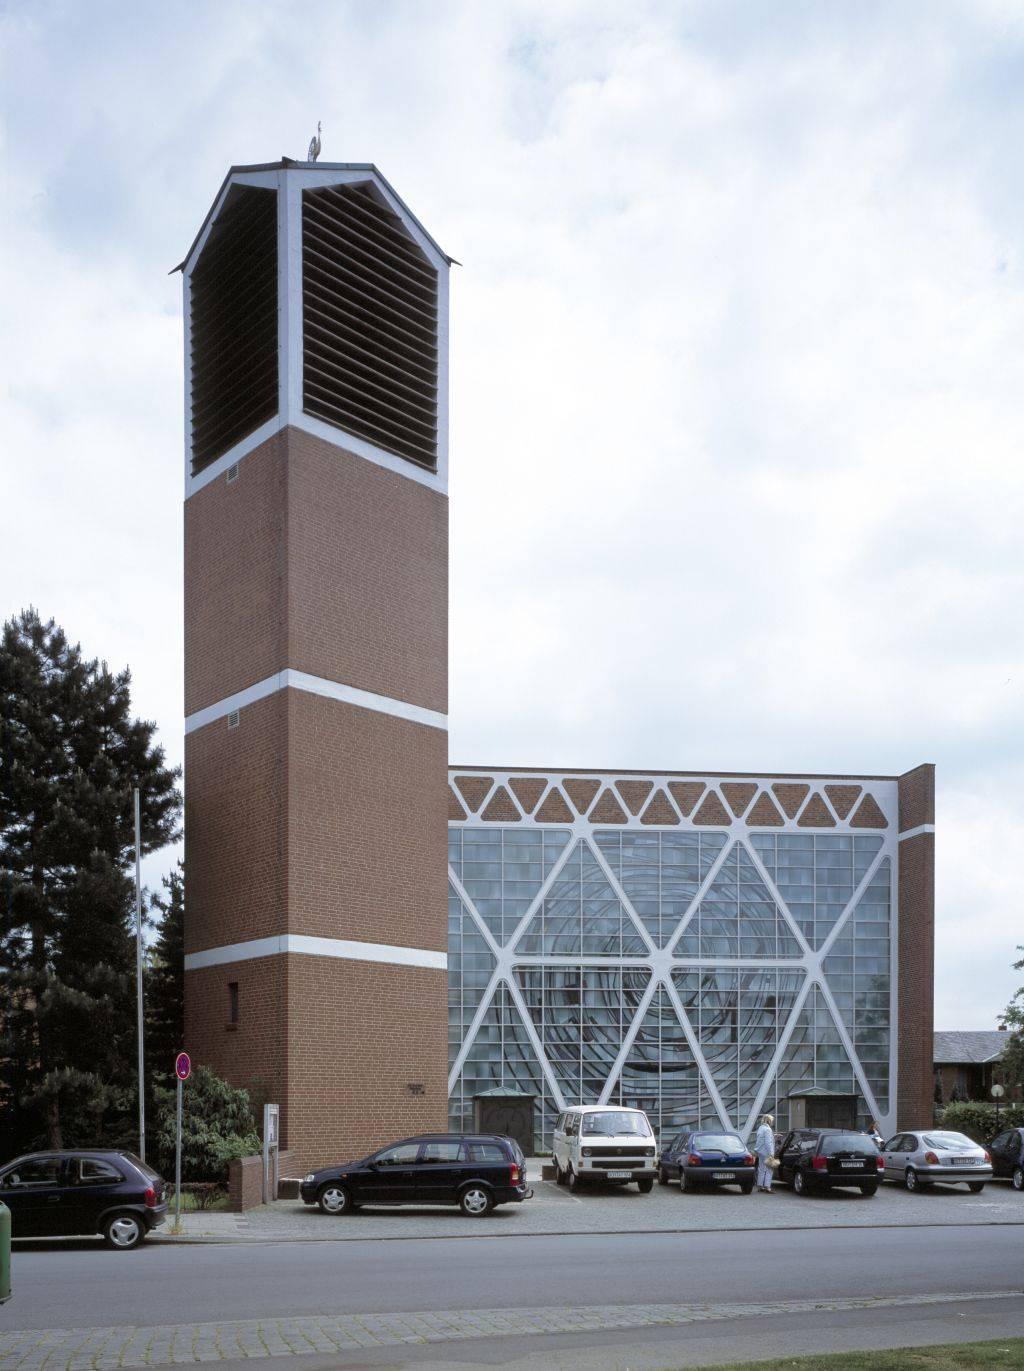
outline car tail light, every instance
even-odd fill
[[[510,1167],[510,1184],[514,1185],[518,1185],[520,1180],[520,1170],[518,1164],[512,1163]]]
[[[744,1156],[743,1164],[747,1166],[753,1166],[755,1163],[755,1159],[752,1154],[748,1154]]]
[[[924,1159],[927,1164],[934,1165],[939,1165],[939,1158],[933,1151],[927,1151]]]
[[[827,1170],[827,1157],[819,1155],[812,1158],[812,1166],[814,1170],[819,1171]]]
[[[698,1154],[690,1153],[688,1157],[688,1164],[692,1166],[700,1166],[702,1163],[702,1159]]]
[[[880,1171],[884,1170],[885,1166],[884,1158],[879,1154],[876,1158],[876,1165],[878,1170]]]
[[[983,1150],[983,1158],[985,1163],[991,1163],[991,1155],[987,1150]]]
[[[155,1189],[151,1186],[145,1191],[144,1198],[145,1207],[155,1207],[157,1203],[157,1197]]]

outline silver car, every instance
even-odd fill
[[[885,1164],[884,1179],[891,1181],[902,1182],[910,1192],[937,1182],[948,1184],[966,1183],[971,1192],[980,1193],[993,1174],[990,1155],[986,1150],[959,1132],[932,1129],[898,1134],[884,1143],[881,1149]]]

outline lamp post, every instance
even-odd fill
[[[996,1083],[991,1086],[991,1097],[995,1100],[996,1108],[996,1131],[999,1132],[999,1123],[1000,1101],[1005,1092],[1004,1087],[1000,1084]]]

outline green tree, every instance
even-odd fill
[[[1008,1087],[1024,1087],[1024,986],[1020,986],[999,1021],[1008,1031],[1008,1040],[1000,1059],[997,1069],[999,1080]],[[1024,959],[1014,962],[1014,970],[1024,970]],[[1024,953],[1024,945],[1020,945],[1017,950]]]
[[[146,1028],[145,1037],[147,1082],[157,1089],[173,1080],[173,1059],[184,1047],[183,999],[184,985],[184,897],[183,868],[181,862],[164,880],[165,895],[153,897],[153,905],[160,911],[155,938],[149,950],[145,980],[145,1002]]]
[[[235,1158],[260,1153],[261,1145],[247,1090],[233,1088],[206,1067],[198,1067],[184,1085],[182,1139],[182,1178],[188,1181],[218,1181],[226,1178],[228,1162]],[[153,1139],[154,1147],[153,1159],[164,1176],[173,1178],[175,1166],[176,1108],[176,1089],[156,1088],[157,1112]]]
[[[133,899],[130,871],[134,841],[132,787],[140,786],[143,852],[154,852],[175,838],[180,805],[176,771],[166,766],[162,748],[154,745],[155,725],[131,717],[130,672],[112,673],[104,663],[86,659],[59,627],[30,608],[5,623],[0,640],[0,1130],[6,1150],[41,1144],[54,1147],[132,1139],[135,1086]]]

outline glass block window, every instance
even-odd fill
[[[632,918],[622,905],[588,845],[581,839],[553,882],[546,897],[516,945],[517,954],[527,956],[536,954],[619,958],[647,956],[648,949]]]
[[[744,846],[738,842],[731,849],[714,882],[689,921],[673,950],[676,957],[697,959],[778,958],[800,957],[801,949]]]
[[[889,859],[884,859],[824,962],[827,982],[853,1043],[856,1054],[880,1109],[888,1110],[889,1084],[891,973],[890,919],[891,867]]]
[[[512,936],[568,842],[570,834],[563,830],[529,830],[490,827],[455,829],[449,831],[449,862],[496,941],[502,945]]]
[[[492,977],[496,963],[481,932],[453,888],[449,884],[448,917],[448,1024],[449,1064],[453,1064],[465,1038],[484,992]]]
[[[594,840],[622,885],[634,909],[658,947],[662,947],[676,931],[727,840],[724,833],[609,831],[596,832]]]
[[[814,949],[818,950],[831,932],[880,849],[882,840],[876,836],[824,835],[754,833],[750,841],[803,934]]]

